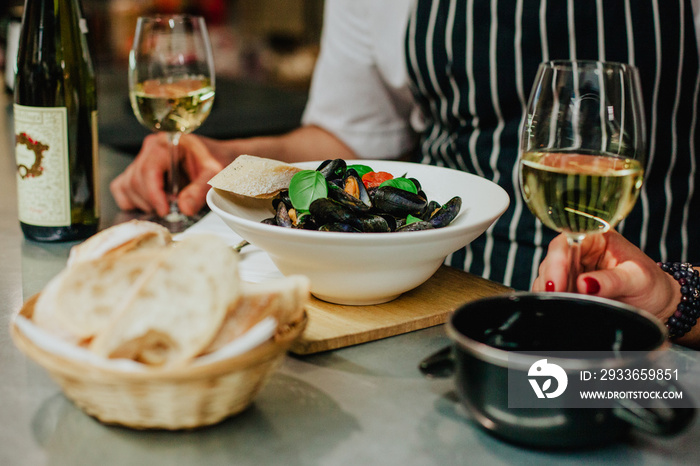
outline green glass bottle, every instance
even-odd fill
[[[67,241],[85,238],[97,232],[99,220],[98,152],[96,78],[88,46],[87,27],[79,0],[26,0],[22,22],[14,89],[14,114],[19,214],[20,225],[26,238],[39,241]]]

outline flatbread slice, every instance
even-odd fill
[[[57,294],[60,292],[62,284],[62,274],[60,273],[49,281],[42,290],[35,304],[31,318],[35,325],[64,340],[73,344],[80,345],[82,340],[63,325],[61,321],[57,319],[55,310],[57,301]]]
[[[228,311],[225,319],[214,339],[201,354],[207,354],[217,350],[239,337],[259,322],[269,316],[273,317],[281,324],[292,322],[301,317],[310,295],[309,290],[309,278],[299,275],[290,276],[257,284],[243,283],[240,298]]]
[[[122,255],[136,249],[152,247],[162,247],[172,242],[172,237],[168,229],[163,226],[153,222],[137,220],[132,220],[115,225],[96,234],[79,244],[71,248],[67,264],[69,267],[81,261],[89,261],[112,255]]]
[[[114,255],[91,261],[81,261],[65,269],[50,281],[36,303],[34,321],[39,325],[49,330],[53,328],[69,334],[80,340],[90,339],[105,329],[110,323],[114,313],[123,301],[149,272],[156,268],[165,253],[165,249],[148,248],[132,252],[125,256]]]
[[[275,160],[248,155],[241,155],[211,179],[208,184],[216,189],[245,196],[265,199],[274,197],[280,192],[288,188],[290,181],[294,174],[302,170],[292,165]]]
[[[94,338],[89,348],[97,354],[109,358],[127,358],[147,364],[175,366],[188,362],[202,351],[212,340],[223,322],[229,305],[238,299],[240,282],[238,275],[237,254],[218,236],[201,234],[188,237],[168,247],[165,256],[157,268],[130,293],[105,330]]]

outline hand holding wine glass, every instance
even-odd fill
[[[200,17],[187,15],[159,15],[138,18],[134,43],[129,60],[129,79],[130,99],[133,110],[140,123],[151,130],[168,133],[171,152],[171,165],[167,179],[170,211],[160,222],[174,232],[182,231],[194,221],[180,212],[177,204],[179,161],[178,145],[181,135],[192,132],[202,124],[211,111],[215,93],[215,77],[212,51],[204,19]]]
[[[541,63],[533,88],[528,106],[527,120],[521,135],[520,156],[520,182],[522,194],[529,208],[547,227],[566,234],[570,249],[569,291],[576,291],[576,279],[580,271],[580,243],[587,235],[608,231],[625,218],[635,204],[643,182],[646,153],[645,122],[638,71],[631,65],[618,63],[589,61],[561,61]]]

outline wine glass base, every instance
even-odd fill
[[[166,227],[172,233],[179,233],[183,232],[198,221],[201,217],[200,215],[189,217],[179,212],[169,212],[166,216],[153,220],[156,222]]]
[[[196,222],[190,218],[184,217],[181,219],[177,219],[175,220],[163,218],[157,219],[154,221],[164,226],[172,233],[181,233],[191,226]]]
[[[184,214],[171,212],[164,217],[160,217],[154,214],[123,212],[122,215],[118,216],[118,223],[134,219],[153,222],[165,227],[172,233],[181,233],[201,219],[206,214],[206,210],[191,217],[185,216]]]

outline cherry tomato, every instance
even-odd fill
[[[381,172],[369,172],[362,176],[362,181],[366,188],[376,187],[385,181],[393,179],[393,175],[389,173],[380,171]]]

